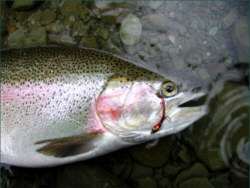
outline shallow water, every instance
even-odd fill
[[[130,187],[248,187],[249,168],[248,161],[249,136],[248,131],[249,116],[248,91],[248,51],[249,46],[248,29],[248,2],[163,2],[120,2],[116,3],[108,2],[70,2],[66,3],[56,2],[42,2],[26,5],[20,5],[2,2],[2,34],[2,48],[28,47],[42,45],[58,45],[81,46],[109,51],[134,62],[139,65],[155,71],[166,77],[177,77],[181,80],[188,80],[192,86],[197,85],[209,91],[205,102],[209,104],[210,110],[209,114],[185,130],[177,134],[163,138],[155,146],[148,149],[145,144],[121,150],[95,159],[48,169],[30,169],[11,167],[11,172],[1,169],[2,187],[115,187],[119,186]],[[127,31],[133,31],[124,36]],[[127,17],[131,13],[133,17]]]

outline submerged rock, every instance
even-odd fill
[[[223,19],[223,28],[226,29],[230,27],[230,26],[234,24],[234,23],[237,19],[238,17],[238,13],[237,9],[234,9],[230,11]]]
[[[151,29],[160,29],[165,28],[167,24],[167,20],[165,16],[162,14],[150,14],[152,15],[147,15],[142,17],[142,23],[143,27]]]
[[[133,45],[137,43],[140,39],[142,28],[142,26],[140,20],[135,16],[131,14],[127,16],[122,22],[120,30],[120,37],[123,43],[129,45]]]
[[[15,0],[12,6],[13,9],[17,9],[18,10],[30,8],[35,4],[35,1],[29,0],[31,1],[20,1],[16,0],[16,2]]]
[[[82,163],[77,163],[65,166],[63,170],[58,176],[57,182],[57,186],[55,187],[62,188],[82,187],[95,188],[99,187],[112,188],[120,187],[123,188],[128,188],[124,183],[111,174],[96,165],[89,165]]]
[[[209,175],[209,174],[206,168],[200,163],[195,163],[195,164],[190,167],[191,168],[185,169],[179,173],[175,180],[175,184],[177,184],[182,181],[192,177],[208,177]]]
[[[132,147],[129,149],[130,153],[134,159],[142,164],[143,164],[150,167],[158,167],[164,165],[168,160],[170,156],[170,154],[174,145],[174,139],[171,138],[173,137],[166,137],[159,140],[159,141],[155,147],[148,149],[145,147],[148,145],[144,144],[138,146]]]
[[[201,178],[193,177],[195,178],[191,178],[182,182],[179,184],[179,188],[214,188],[214,187],[209,181],[207,178]]]
[[[240,19],[239,21],[238,19],[234,26],[234,29],[232,35],[233,41],[236,48],[238,54],[238,58],[239,62],[248,62],[249,42],[248,27],[248,23],[246,20]]]

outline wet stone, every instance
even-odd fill
[[[55,20],[56,16],[56,15],[55,11],[49,10],[44,10],[46,11],[42,12],[41,17],[41,23],[42,25],[46,25],[51,23]]]
[[[72,35],[75,36],[85,36],[87,34],[89,27],[86,25],[82,23],[84,22],[80,21],[77,21],[73,26],[72,31]]]
[[[25,39],[24,40],[25,46],[33,46],[46,45],[47,41],[46,43],[47,32],[46,34],[46,28],[43,27],[39,25],[35,25],[30,28],[29,37],[28,37]]]
[[[114,176],[109,173],[98,166],[93,164],[92,165],[88,165],[83,163],[76,163],[69,165],[65,166],[63,170],[58,176],[57,182],[57,186],[55,187],[62,188],[83,187],[94,188],[98,187],[113,188],[119,187],[124,188],[128,187],[121,181]]]
[[[77,43],[73,40],[75,39],[70,36],[65,34],[64,36],[64,34],[60,35],[53,34],[49,34],[48,37],[49,41],[53,43],[67,45],[72,46],[70,45],[74,45]]]
[[[8,47],[11,48],[19,47],[24,46],[24,42],[23,39],[25,38],[27,31],[27,30],[23,28],[19,28],[19,29],[12,33],[8,38]]]
[[[173,176],[177,175],[180,170],[181,170],[181,166],[180,165],[176,163],[177,164],[167,164],[164,168],[163,173],[164,171],[164,176],[169,177],[169,176]]]
[[[215,36],[217,34],[218,28],[217,27],[213,27],[209,29],[208,34],[208,35],[213,36]]]
[[[176,184],[177,184],[182,181],[192,177],[208,177],[209,175],[209,174],[206,168],[200,163],[195,163],[195,164],[190,167],[190,168],[182,170],[178,175],[176,178],[175,183]]]
[[[142,17],[142,23],[143,27],[151,29],[160,29],[165,28],[167,24],[167,20],[165,16],[161,14],[150,14],[152,15],[147,15]]]
[[[138,186],[136,187],[141,188],[157,188],[157,185],[155,181],[153,181],[155,180],[149,177],[147,177],[145,178],[139,179],[138,182]]]
[[[81,14],[83,11],[83,7],[82,2],[72,1],[74,2],[63,2],[60,7],[61,14],[65,17],[73,16],[77,16],[76,17],[80,15],[81,15]]]
[[[41,15],[42,17],[42,13],[39,9],[38,11],[34,13],[28,17],[28,21],[32,23],[33,24],[39,24],[40,23]]]
[[[161,6],[163,2],[161,1],[158,1],[154,2],[149,2],[148,6],[154,10],[155,10]]]
[[[134,159],[142,164],[143,164],[150,167],[159,167],[165,164],[168,160],[172,149],[174,144],[174,139],[171,138],[173,137],[166,137],[161,139],[160,139],[158,143],[155,147],[147,149],[147,147],[146,149],[147,144],[137,145],[139,146],[132,147],[129,149],[130,153]]]
[[[217,175],[219,176],[213,177],[211,178],[210,181],[212,185],[216,188],[227,188],[231,187],[228,185],[230,185],[229,178],[229,173],[225,173],[221,174]]]
[[[178,157],[184,162],[188,164],[190,163],[191,159],[189,154],[186,148],[182,148],[178,154]]]
[[[131,14],[127,16],[122,22],[120,30],[120,37],[123,43],[129,45],[133,45],[137,43],[140,39],[142,28],[142,26],[140,20],[135,16]]]
[[[172,186],[170,182],[167,178],[163,178],[159,180],[158,183],[159,186],[162,187],[172,188]]]
[[[133,166],[132,175],[131,173],[130,179],[138,179],[140,177],[151,177],[153,175],[153,171],[152,168],[149,168],[137,163],[136,162]]]
[[[100,28],[97,33],[97,35],[101,38],[105,40],[107,40],[109,36],[109,30],[106,28]]]
[[[235,9],[232,10],[224,17],[223,22],[223,28],[226,29],[230,27],[232,25],[233,25],[236,20],[237,20],[238,16],[238,11]]]
[[[62,24],[58,19],[57,21],[51,24],[46,27],[48,29],[46,30],[54,33],[60,33],[63,29],[63,25]]]
[[[207,178],[201,178],[193,177],[195,178],[191,178],[180,183],[178,187],[181,188],[214,188],[214,186],[209,182]]]
[[[236,24],[235,22],[233,33],[232,36],[234,44],[238,53],[238,60],[241,62],[248,62],[249,43],[248,27],[248,23],[246,20],[240,19],[242,20],[237,20]]]
[[[12,6],[13,9],[18,9],[18,10],[30,8],[35,4],[35,1],[20,1],[16,0],[16,2],[15,0]]]
[[[178,2],[171,1],[173,2],[169,1],[168,1],[166,5],[166,9],[164,9],[168,12],[173,11],[176,9],[177,3]]]
[[[99,46],[97,42],[95,37],[84,37],[80,42],[80,46],[82,46],[90,48],[99,48]]]

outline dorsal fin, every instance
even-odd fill
[[[99,136],[103,134],[98,132],[96,133],[92,133],[85,135],[77,135],[77,136],[61,138],[44,140],[36,142],[35,144],[42,144],[46,143],[46,145],[38,149],[37,151],[45,155],[47,155],[57,157],[66,157],[73,156],[85,153],[90,151],[94,149],[96,145],[92,144],[101,137]]]

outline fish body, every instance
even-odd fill
[[[177,85],[173,82],[155,73],[135,65],[109,53],[89,49],[52,46],[54,47],[40,47],[6,50],[1,50],[1,162],[17,166],[32,167],[38,167],[53,166],[91,158],[122,148],[181,131],[189,125],[204,115],[207,111],[206,106],[180,108],[178,106],[188,101],[204,95],[202,91],[196,91],[183,85]],[[161,91],[170,93],[165,96]]]

